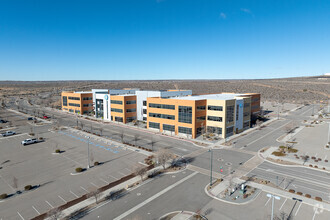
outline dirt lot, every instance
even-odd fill
[[[194,94],[216,93],[225,92],[254,92],[261,93],[262,97],[262,101],[276,101],[292,103],[300,103],[327,102],[330,98],[330,77],[322,76],[322,78],[318,77],[308,77],[258,80],[173,80],[141,81],[60,81],[38,82],[32,82],[6,81],[0,82],[0,96],[6,97],[17,96],[31,100],[37,104],[46,105],[59,105],[59,97],[62,90],[89,90],[93,88],[110,88],[114,89],[127,88],[135,88],[155,90],[164,89],[175,89],[176,87],[180,89],[191,89]]]

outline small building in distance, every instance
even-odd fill
[[[62,110],[78,114],[91,114],[93,110],[93,93],[90,91],[82,91],[78,92],[70,91],[63,91],[61,95],[62,105]]]

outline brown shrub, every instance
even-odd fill
[[[310,198],[311,198],[311,195],[309,194],[305,194],[305,197]]]
[[[291,189],[288,191],[291,193],[295,193],[295,190]]]
[[[322,201],[322,198],[320,197],[315,197],[315,200],[320,201]]]

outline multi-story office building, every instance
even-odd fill
[[[94,89],[92,90],[93,94],[94,112],[96,118],[101,118],[105,120],[111,120],[116,118],[110,116],[112,116],[113,115],[111,109],[111,104],[112,106],[111,100],[113,96],[124,95],[135,95],[135,91],[138,89],[120,89],[122,90],[116,89]],[[123,118],[123,122],[125,121]]]
[[[65,91],[67,92],[62,92],[61,98],[62,102],[62,110],[78,114],[88,114],[92,113],[93,109],[93,94],[91,91],[85,92],[81,92]]]
[[[148,112],[147,123],[147,127],[151,129],[156,129],[163,133],[174,134],[194,138],[206,132],[214,133],[223,138],[228,137],[236,133],[242,132],[250,127],[251,113],[251,95],[247,94],[207,94],[209,95],[190,96],[171,98],[147,98],[148,105],[147,114]]]
[[[146,121],[147,119],[147,98],[150,97],[159,97],[163,98],[176,97],[192,95],[192,91],[190,90],[163,90],[157,91],[144,90],[140,91],[137,91],[135,92],[137,101],[137,120],[142,121]]]

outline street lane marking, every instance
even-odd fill
[[[33,206],[32,207],[40,216],[41,213]]]
[[[262,139],[266,136],[267,136],[283,127],[292,122],[290,121],[281,126],[276,129],[275,129],[272,131],[268,133],[257,139],[256,139],[253,141],[245,145],[248,146]]]
[[[45,202],[50,206],[52,207],[50,208],[54,208],[54,206],[50,204],[46,199]]]
[[[303,178],[295,176],[292,176],[292,174],[286,174],[282,172],[278,172],[274,171],[270,172],[265,169],[264,169],[258,167],[254,169],[257,169],[261,170],[271,173],[279,174],[281,175],[292,178],[293,179],[298,179],[303,181],[304,183],[304,181],[312,183],[315,185],[317,185],[325,187],[329,187],[329,184],[325,184],[320,182],[321,181],[315,181],[307,179],[307,177]]]
[[[59,195],[58,196],[59,198],[66,203],[68,202]]]
[[[279,210],[281,210],[287,200],[287,197],[281,206]]]
[[[296,216],[302,204],[302,202],[300,202],[300,204],[295,214],[295,216]]]
[[[90,192],[88,191],[84,188],[85,187],[80,186],[80,188],[81,188],[88,193]]]
[[[175,187],[189,179],[197,174],[199,172],[195,172],[182,179],[168,187],[157,193],[134,207],[115,218],[113,219],[115,220],[119,220],[124,218],[140,208],[154,200],[167,192]]]
[[[70,190],[70,194],[71,193],[77,198],[79,198],[79,196],[78,196]]]
[[[264,206],[266,206],[270,200],[271,198],[270,196],[269,198],[265,204]]]
[[[19,212],[17,211],[18,214],[22,220],[25,220]]]

